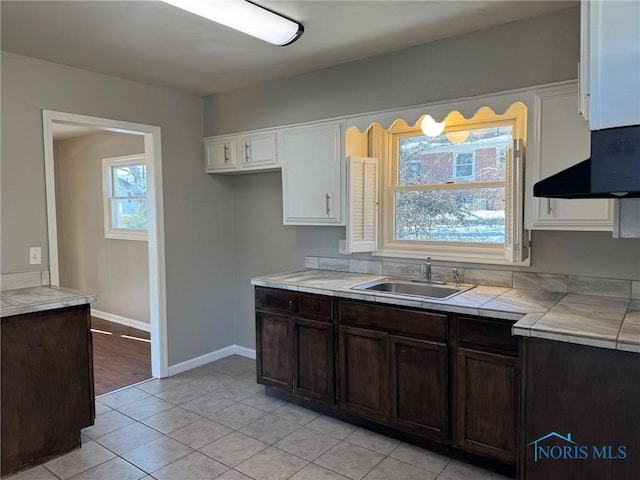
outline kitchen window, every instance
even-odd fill
[[[528,240],[523,229],[523,157],[526,128],[526,105],[516,102],[504,114],[498,115],[488,108],[481,108],[470,121],[455,112],[446,117],[444,130],[439,136],[427,136],[418,128],[399,121],[390,130],[374,129],[372,135],[373,155],[382,158],[382,178],[380,218],[382,244],[377,255],[419,258],[430,256],[443,260],[491,263],[526,263]]]
[[[147,205],[147,171],[144,154],[131,156],[110,158],[103,159],[104,226],[106,238],[114,239],[146,241],[148,228]]]

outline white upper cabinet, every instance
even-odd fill
[[[534,92],[534,102],[529,131],[529,147],[527,153],[527,199],[526,206],[527,228],[541,230],[612,230],[613,210],[611,201],[604,199],[564,199],[534,198],[532,192],[534,183],[580,162],[590,157],[590,131],[584,118],[580,116],[575,107],[578,99],[578,86],[574,81],[563,85],[539,89]]]
[[[262,133],[257,133],[247,134],[240,137],[240,143],[242,150],[243,168],[250,168],[264,166],[273,166],[278,164],[277,147],[277,136],[276,132],[266,132]]]
[[[235,137],[226,136],[222,137],[211,137],[205,139],[206,172],[216,172],[237,170],[238,166],[237,147],[237,142]]]
[[[260,171],[270,171],[279,168],[277,144],[278,130],[263,130],[230,135],[208,137],[204,139],[206,159],[206,173],[238,174]]]
[[[281,153],[283,188],[283,222],[288,225],[344,225],[343,213],[344,207],[344,169],[342,139],[342,122],[327,122],[282,129]]]
[[[583,0],[581,16],[580,95],[579,103],[580,110],[588,121],[590,130],[640,124],[640,1]]]

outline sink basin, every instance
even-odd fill
[[[447,299],[474,287],[473,285],[463,285],[456,287],[449,285],[441,285],[427,284],[395,279],[384,279],[354,286],[352,289],[357,290],[377,291],[391,294],[408,295],[427,298],[443,299]]]

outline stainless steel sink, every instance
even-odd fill
[[[407,295],[426,298],[447,299],[475,287],[472,285],[462,285],[458,287],[451,285],[439,285],[413,282],[405,280],[393,279],[383,279],[354,286],[352,289],[357,290],[377,291],[392,294]]]

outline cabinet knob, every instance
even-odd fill
[[[293,300],[289,300],[289,305],[290,309],[293,309],[294,307],[294,302]]]

